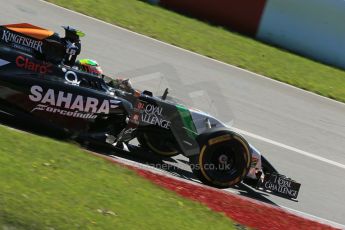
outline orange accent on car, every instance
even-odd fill
[[[46,29],[42,28],[26,23],[21,23],[19,24],[14,24],[4,25],[8,30],[15,31],[15,32],[23,34],[39,40],[41,40],[51,36],[55,33],[54,32]]]

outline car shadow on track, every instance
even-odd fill
[[[81,145],[84,149],[105,155],[117,158],[118,157],[125,159],[134,163],[139,167],[150,167],[161,172],[165,173],[184,179],[195,182],[200,183],[195,177],[190,168],[188,158],[181,155],[171,158],[163,157],[155,155],[151,152],[140,149],[134,145],[126,146],[129,148],[119,149],[111,148],[108,146],[89,146]],[[41,124],[39,125],[34,122],[20,121],[8,115],[0,114],[0,124],[22,131],[52,138],[62,141],[71,142],[67,135],[63,131],[55,130],[53,132],[47,127]],[[273,205],[278,205],[270,200],[270,195],[255,189],[243,183],[226,190],[230,192],[238,194]]]
[[[129,148],[130,151],[118,149],[116,150],[102,147],[98,147],[86,148],[88,150],[98,153],[116,158],[120,157],[121,158],[130,161],[135,164],[139,167],[145,168],[149,167],[164,173],[187,180],[202,184],[195,176],[192,171],[189,165],[189,159],[181,155],[173,157],[165,157],[159,156],[154,154],[149,151],[146,151],[132,145]],[[226,190],[227,191],[251,198],[259,201],[278,206],[278,205],[269,199],[270,195],[266,193],[256,189],[246,184],[242,183]]]

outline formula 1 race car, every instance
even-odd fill
[[[62,129],[73,136],[81,136],[113,146],[123,145],[136,138],[139,143],[139,148],[144,148],[155,154],[168,157],[182,154],[188,158],[193,172],[201,182],[214,187],[225,188],[235,185],[243,181],[266,190],[288,198],[296,199],[300,188],[300,184],[278,173],[266,159],[239,134],[212,116],[168,99],[168,88],[161,97],[155,96],[149,91],[139,91],[132,88],[122,88],[115,84],[113,79],[103,75],[99,77],[72,67],[81,48],[80,39],[83,33],[70,27],[65,27],[65,37],[60,37],[57,33],[29,24],[0,25],[0,110],[21,119],[28,118],[53,128]]]

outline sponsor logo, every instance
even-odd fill
[[[41,86],[35,85],[31,87],[30,92],[29,99],[34,102],[40,103],[30,112],[39,111],[44,111],[59,114],[65,116],[80,118],[90,118],[94,119],[100,114],[109,114],[111,108],[117,108],[120,101],[107,99],[101,100],[91,97],[87,97],[80,95],[74,95],[71,93],[67,93],[63,91],[56,91],[53,89],[49,89],[45,91]]]
[[[66,54],[68,54],[72,56],[77,55],[78,53],[79,48],[74,44],[76,43],[71,43],[73,42],[67,40],[66,43],[67,43],[66,46],[67,47],[66,50]]]
[[[220,136],[210,139],[208,142],[209,145],[213,145],[218,143],[226,141],[231,140],[232,137],[228,134]]]
[[[265,177],[265,180],[263,184],[263,187],[268,190],[290,197],[297,198],[298,193],[300,185],[298,183],[294,183],[294,182],[280,175],[272,175],[267,181]]]
[[[50,68],[51,66],[51,64],[41,63],[37,63],[23,56],[18,56],[16,59],[16,63],[17,67],[21,68],[35,72],[42,74],[46,74],[52,72]]]
[[[21,35],[13,33],[7,30],[3,30],[2,39],[4,41],[7,43],[12,43],[13,48],[17,48],[25,51],[32,52],[32,50],[35,50],[41,53],[43,53],[42,48],[43,43],[42,41],[38,41],[28,37],[25,37]]]
[[[154,125],[158,126],[162,128],[169,129],[170,127],[171,122],[164,119],[162,117],[163,108],[158,106],[155,106],[151,104],[147,104],[141,115],[141,120],[145,123]]]
[[[51,113],[58,114],[65,116],[79,118],[89,119],[93,119],[97,118],[98,115],[90,113],[84,113],[77,111],[70,111],[56,108],[56,107],[47,106],[47,105],[40,104],[36,106],[31,112],[38,111],[43,111]]]
[[[69,83],[75,85],[79,85],[81,81],[78,81],[78,77],[76,73],[72,71],[67,71],[65,74],[65,80]]]

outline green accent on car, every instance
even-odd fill
[[[197,131],[191,115],[190,110],[185,107],[181,105],[176,105],[176,107],[182,119],[184,125],[187,131],[188,136],[194,139],[195,139],[197,135]]]
[[[84,37],[85,35],[85,33],[79,30],[77,30],[76,33],[79,37]]]
[[[83,59],[79,60],[80,63],[84,65],[98,66],[98,63],[96,61],[89,59]]]

